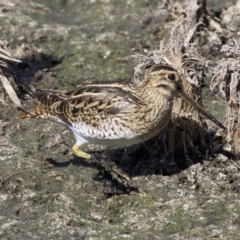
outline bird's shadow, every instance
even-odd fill
[[[164,143],[159,142],[159,136],[158,136],[143,143],[122,148],[112,151],[110,158],[122,172],[131,178],[138,176],[163,175],[171,176],[179,173],[187,169],[194,164],[200,163],[201,164],[205,161],[209,161],[212,155],[216,153],[211,152],[211,148],[216,140],[215,131],[208,131],[204,129],[199,125],[198,127],[203,131],[205,138],[205,149],[202,145],[200,139],[193,141],[195,151],[192,151],[192,145],[190,149],[182,149],[172,152],[166,154]],[[132,191],[137,191],[137,188],[130,186],[132,185],[127,186],[113,179],[109,173],[105,171],[102,171],[101,167],[97,164],[96,159],[100,161],[104,158],[103,154],[98,152],[99,153],[91,153],[94,157],[94,161],[87,161],[77,157],[71,158],[70,160],[63,162],[59,162],[49,158],[47,161],[56,167],[64,168],[73,165],[77,167],[81,166],[85,167],[98,168],[99,172],[94,178],[94,180],[103,182],[107,197],[110,196],[121,193],[128,193]],[[190,119],[188,119],[189,125],[194,124],[196,128],[197,123]],[[217,145],[223,141],[223,139],[219,138]],[[222,152],[222,149],[217,150]]]
[[[138,192],[139,192],[138,187],[133,186],[130,182],[122,181],[119,179],[114,178],[111,172],[111,168],[112,164],[109,167],[109,171],[105,169],[107,164],[108,166],[108,162],[105,162],[104,158],[107,158],[100,153],[94,153],[93,152],[91,160],[86,160],[75,156],[69,160],[68,161],[60,162],[55,160],[51,158],[47,158],[46,160],[47,162],[55,167],[60,168],[66,168],[71,165],[78,167],[82,166],[80,167],[96,168],[99,170],[98,172],[93,178],[94,181],[98,181],[102,183],[104,188],[103,189],[103,193],[105,198],[107,198],[111,197],[115,195],[124,194],[128,194],[133,191]],[[119,169],[121,172],[120,168]]]

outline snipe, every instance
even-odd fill
[[[40,103],[32,112],[20,114],[20,118],[41,118],[48,119],[66,126],[71,129],[76,139],[76,143],[72,148],[74,154],[80,157],[87,159],[91,158],[91,155],[82,151],[81,148],[85,145],[91,143],[96,144],[107,145],[109,149],[121,146],[136,144],[147,140],[158,134],[167,124],[171,117],[173,101],[173,97],[179,97],[190,104],[196,109],[220,127],[225,128],[222,124],[202,107],[183,92],[180,76],[176,70],[170,66],[152,65],[146,69],[144,79],[141,84],[137,84],[133,81],[127,82],[111,82],[90,84],[71,91],[37,90],[33,93],[33,97]]]

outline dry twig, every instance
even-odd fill
[[[9,80],[11,78],[13,78],[13,75],[9,66],[7,62],[15,62],[17,63],[22,61],[18,60],[11,56],[11,55],[8,51],[4,50],[6,49],[8,44],[7,43],[6,41],[1,41],[0,39],[0,79],[4,88],[12,102],[16,105],[15,106],[22,110],[26,112],[26,111],[16,93],[11,84]]]

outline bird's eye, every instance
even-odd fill
[[[176,79],[176,75],[172,73],[171,74],[167,74],[169,75],[167,76],[169,80],[175,80]]]

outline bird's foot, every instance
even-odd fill
[[[121,183],[122,183],[126,186],[129,185],[130,181],[129,177],[119,169],[117,168],[116,164],[109,159],[109,157],[105,156],[98,157],[94,156],[94,157],[89,154],[84,152],[80,150],[77,144],[75,144],[72,148],[73,153],[77,156],[82,158],[86,159],[88,163],[91,163],[98,167],[101,171],[104,171],[110,174],[112,177],[114,179]]]
[[[95,156],[91,158],[91,162],[93,162],[96,166],[100,168],[100,170],[104,171],[108,173],[112,176],[112,178],[116,180],[120,183],[125,184],[123,185],[128,186],[129,185],[131,181],[127,174],[123,173],[122,170],[118,169],[115,163],[111,161],[108,157],[104,156],[101,156],[101,158]]]
[[[82,158],[89,159],[91,158],[91,155],[84,152],[80,150],[78,146],[75,144],[72,148],[73,153],[77,156]]]

